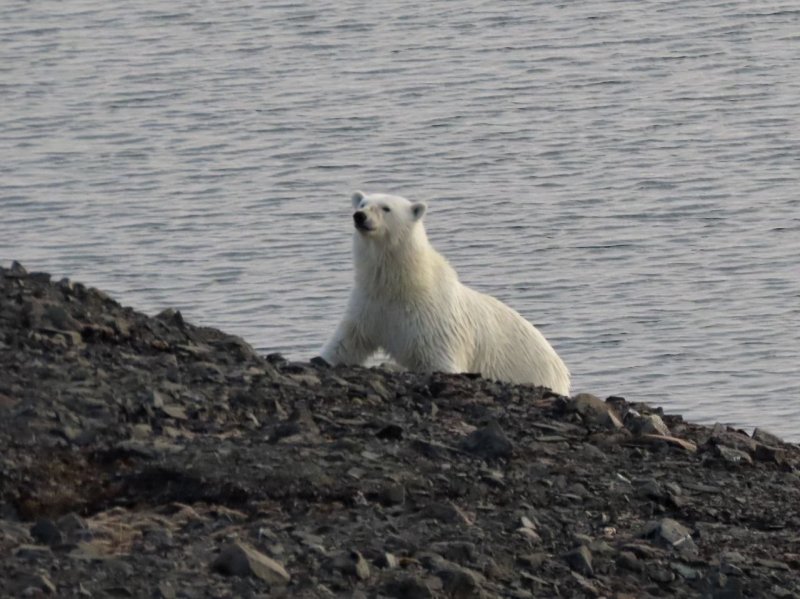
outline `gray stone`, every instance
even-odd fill
[[[616,563],[618,567],[637,572],[641,572],[644,566],[634,553],[630,551],[621,551],[616,559]]]
[[[580,393],[571,398],[568,403],[568,409],[581,415],[586,423],[612,430],[624,428],[622,422],[610,404],[591,394],[587,393]]]
[[[729,431],[717,431],[712,434],[711,441],[716,445],[720,445],[739,450],[751,454],[755,452],[758,442],[752,439],[745,434]]]
[[[699,580],[702,576],[698,570],[680,562],[672,562],[671,565],[672,570],[678,574],[678,575],[687,580]]]
[[[499,424],[495,421],[491,421],[485,426],[476,430],[465,438],[461,443],[461,449],[484,459],[489,460],[501,458],[510,458],[513,452],[513,444],[505,434]]]
[[[592,553],[584,544],[563,555],[564,559],[571,569],[587,576],[593,576],[592,557]]]
[[[647,574],[651,580],[661,583],[668,583],[674,580],[675,576],[673,572],[661,564],[656,563],[654,564],[648,564],[647,569]]]
[[[779,437],[763,429],[759,428],[755,428],[751,437],[756,441],[764,445],[771,446],[779,446],[784,444],[783,440]]]
[[[169,417],[173,419],[180,420],[185,420],[188,418],[185,409],[181,406],[174,404],[166,404],[161,407],[161,411]]]
[[[223,574],[238,576],[254,576],[272,584],[286,585],[290,580],[290,575],[281,564],[250,546],[241,542],[234,542],[224,548],[212,564],[213,569]]]
[[[68,535],[79,533],[89,532],[89,528],[85,520],[77,514],[73,512],[71,512],[59,518],[57,522],[59,529]]]
[[[636,481],[636,492],[637,496],[651,499],[659,501],[664,501],[667,497],[667,493],[662,488],[660,484],[654,479],[644,479],[646,480]]]
[[[467,568],[461,567],[448,562],[436,571],[436,575],[442,580],[443,585],[443,589],[447,597],[451,597],[455,599],[465,599],[478,597],[480,592],[479,575],[475,572]]]
[[[682,555],[689,556],[694,556],[697,552],[697,548],[691,536],[691,530],[674,520],[669,518],[665,518],[659,521],[652,521],[646,524],[639,536],[652,540],[662,546],[676,550]]]
[[[625,417],[625,426],[635,434],[655,434],[665,436],[672,435],[670,430],[659,415],[655,414],[640,415],[633,410]]]
[[[753,465],[753,460],[747,452],[722,445],[716,445],[714,448],[714,455],[729,464],[738,466],[745,465]]]

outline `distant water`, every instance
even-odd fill
[[[658,404],[695,420],[764,428],[800,441],[800,10],[796,1],[575,2],[571,3],[428,0],[424,2],[137,2],[4,0],[0,5],[0,259],[98,286],[130,306],[152,313],[174,305],[191,320],[241,335],[260,349],[308,360],[325,341],[343,310],[350,281],[350,193],[355,189],[392,192],[429,201],[428,234],[468,283],[508,302],[541,328],[574,372],[574,389]]]

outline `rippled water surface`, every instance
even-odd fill
[[[326,339],[343,310],[350,281],[351,191],[390,191],[428,202],[427,232],[466,282],[508,302],[541,328],[574,372],[574,389],[659,404],[697,420],[763,427],[800,441],[800,12],[796,0],[560,3],[463,1],[258,3],[192,1],[117,3],[100,0],[0,2],[0,258],[104,288],[126,304],[151,313],[173,305],[193,321],[240,334],[260,349],[308,359]]]

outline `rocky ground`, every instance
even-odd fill
[[[27,271],[16,263],[0,272],[0,590],[7,597],[491,597],[800,597],[800,449],[757,429],[752,435],[722,426],[702,427],[623,398],[557,397],[537,388],[502,384],[467,375],[424,375],[284,361],[280,355],[260,356],[240,338],[185,323],[178,311],[168,310],[152,318],[122,306],[97,289]]]

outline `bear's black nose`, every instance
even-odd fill
[[[362,226],[365,222],[367,218],[367,216],[365,212],[359,210],[355,212],[353,216],[356,226]]]

